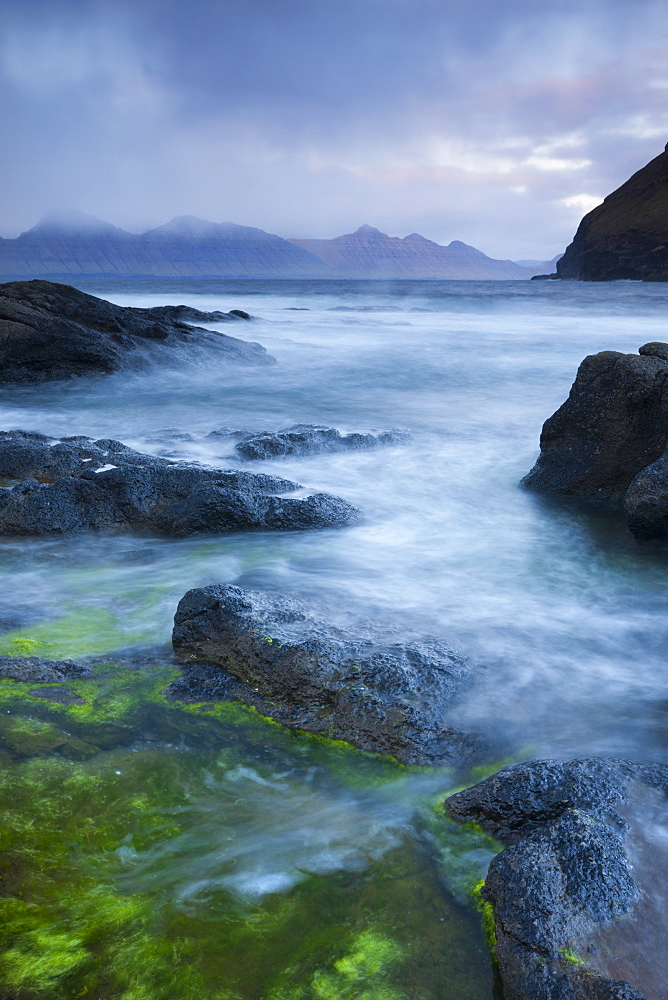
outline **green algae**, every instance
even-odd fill
[[[364,868],[305,875],[289,892],[274,892],[246,903],[228,890],[214,885],[209,897],[180,904],[172,883],[163,885],[145,859],[154,857],[159,871],[171,843],[198,859],[202,850],[201,823],[219,792],[211,790],[211,764],[226,774],[230,766],[224,752],[216,758],[165,749],[114,750],[91,761],[73,762],[55,757],[25,761],[0,776],[0,803],[5,819],[1,842],[5,898],[0,903],[0,986],[30,1000],[49,996],[56,1000],[87,996],[108,1000],[195,1000],[204,995],[229,1000],[259,997],[269,1000],[407,1000],[430,997],[477,1000],[488,977],[471,973],[471,952],[484,970],[484,946],[476,937],[474,916],[461,910],[442,892],[431,862],[408,837]],[[222,815],[237,798],[237,786],[231,784],[228,798],[221,800]],[[205,812],[192,800],[208,787]],[[205,830],[215,849],[217,822]]]
[[[570,965],[581,969],[587,965],[586,961],[580,957],[570,948],[558,949],[558,953],[563,961]]]
[[[452,784],[451,772],[404,767],[392,759],[357,751],[343,742],[294,732],[237,703],[172,704],[163,692],[179,671],[170,664],[130,665],[113,661],[95,664],[93,677],[39,686],[0,679],[0,749],[8,764],[0,778],[0,807],[3,811],[0,989],[26,1000],[89,998],[113,1000],[289,1000],[476,1000],[491,993],[491,965],[469,888],[490,855],[481,833],[446,821],[431,808],[434,787]],[[219,885],[208,873],[206,894],[189,893],[186,875],[219,852],[221,844],[261,825],[270,854],[276,801],[270,797],[257,820],[251,807],[253,788],[270,785],[276,774],[294,774],[296,784],[285,789],[289,806],[322,809],[324,825],[333,821],[329,803],[359,802],[361,814],[413,794],[424,800],[418,825],[424,832],[438,818],[438,859],[407,826],[400,838],[375,849],[363,837],[352,864],[322,872],[304,867],[286,888],[243,899],[226,881],[245,862],[243,849]],[[34,630],[5,634],[4,643],[52,657],[77,654],[73,619],[62,619],[62,633]],[[300,794],[315,773],[319,792],[313,800]],[[249,782],[234,784],[233,776],[251,771]],[[384,823],[367,825],[371,841]]]
[[[103,655],[132,641],[136,643],[150,642],[154,636],[148,631],[138,634],[129,621],[125,613],[114,613],[108,609],[73,605],[70,613],[33,625],[28,629],[15,629],[0,635],[0,655],[37,655],[52,659],[75,659],[82,656]]]

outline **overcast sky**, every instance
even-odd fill
[[[395,236],[418,232],[443,244],[458,238],[496,257],[548,258],[565,249],[583,213],[663,149],[668,137],[668,2],[660,0],[285,0],[2,0],[0,50],[2,237],[15,236],[51,209],[76,208],[137,232],[182,214],[261,227],[283,236],[332,237],[369,223]]]

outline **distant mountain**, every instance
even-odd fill
[[[354,278],[459,279],[526,279],[534,273],[531,269],[522,268],[510,260],[503,261],[490,258],[477,249],[459,241],[454,241],[444,247],[416,233],[403,238],[391,237],[368,225],[363,225],[355,232],[329,240],[297,239],[290,242],[318,257],[342,277]]]
[[[587,281],[604,281],[625,279],[652,281],[668,281],[668,144],[665,150],[636,173],[582,219],[574,238],[556,268],[556,277]]]
[[[415,233],[403,238],[391,237],[366,224],[355,232],[329,240],[299,239],[287,240],[259,229],[228,223],[214,223],[191,216],[182,216],[142,234],[132,234],[103,221],[76,211],[46,215],[32,228],[15,239],[0,239],[0,274],[5,278],[46,278],[66,280],[70,277],[154,277],[422,279],[526,279],[552,265],[542,261],[539,268],[523,267],[512,261],[493,260],[477,249],[457,240],[444,247]]]
[[[0,239],[0,274],[14,278],[20,277],[65,278],[69,276],[122,276],[261,278],[320,278],[333,276],[320,259],[281,238],[258,229],[230,224],[217,224],[187,216],[174,219],[169,223],[140,235],[132,234],[79,212],[44,217],[35,227],[12,240]]]

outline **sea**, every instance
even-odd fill
[[[246,309],[251,322],[204,324],[211,330],[258,342],[277,360],[265,367],[230,365],[212,345],[146,360],[137,370],[72,382],[5,388],[0,400],[0,428],[118,439],[139,450],[212,466],[279,474],[310,492],[325,491],[355,503],[364,521],[350,528],[306,532],[231,534],[171,541],[140,536],[0,540],[3,602],[30,611],[36,624],[22,633],[42,656],[99,657],[119,650],[156,650],[168,644],[176,604],[187,589],[222,582],[300,598],[316,616],[350,628],[372,625],[398,640],[443,639],[474,661],[474,682],[450,711],[448,724],[484,735],[494,749],[488,765],[546,757],[601,755],[667,762],[668,642],[666,553],[638,545],[618,514],[531,494],[520,481],[536,462],[542,422],[566,399],[581,359],[604,349],[634,354],[646,341],[667,340],[668,285],[621,283],[116,279],[72,281],[83,290],[129,307],[185,303],[203,310]],[[198,745],[196,735],[115,747],[76,764],[56,762],[65,771],[50,787],[55,812],[68,764],[92,781],[87,807],[92,826],[100,830],[125,796],[141,794],[155,823],[150,837],[119,814],[80,861],[94,873],[104,868],[105,892],[146,904],[140,936],[129,915],[77,947],[87,954],[50,983],[53,997],[215,997],[220,1000],[490,1000],[500,992],[485,940],[484,909],[473,890],[498,846],[474,832],[466,840],[444,817],[439,803],[461,780],[447,770],[404,769],[255,719],[252,737],[230,724],[228,743]],[[247,463],[234,451],[234,432],[278,431],[300,423],[336,427],[341,433],[403,431],[401,443],[374,449]],[[40,933],[66,934],[66,914],[34,885],[29,898],[43,916]],[[46,758],[32,757],[7,763],[14,787],[29,770],[35,789]],[[75,878],[65,864],[49,875],[56,885]],[[41,995],[26,972],[26,998]]]

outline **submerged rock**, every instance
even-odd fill
[[[180,538],[197,533],[257,530],[297,530],[344,526],[360,522],[360,511],[345,500],[322,492],[301,499],[282,496],[299,488],[298,484],[278,477],[233,470],[213,470],[141,454],[118,441],[77,437],[58,440],[39,434],[19,431],[0,433],[0,479],[22,482],[0,491],[0,535],[42,535],[105,531],[143,530]]]
[[[403,443],[410,438],[405,432],[391,431],[376,435],[369,433],[352,433],[343,435],[336,429],[318,425],[299,424],[278,432],[265,432],[243,437],[235,446],[235,450],[246,459],[259,460],[296,455],[300,456],[313,455],[328,452],[369,449],[381,446]]]
[[[50,683],[88,676],[92,673],[90,668],[70,660],[64,660],[56,661],[33,656],[24,657],[14,656],[0,656],[0,677],[31,683]]]
[[[658,790],[663,797],[668,793],[668,770],[666,766],[591,758],[567,761],[539,761],[508,767],[477,785],[451,796],[444,804],[450,815],[461,822],[474,822],[509,845],[493,860],[481,895],[493,906],[497,956],[507,1000],[643,1000],[643,995],[633,984],[608,976],[606,967],[616,965],[603,948],[608,928],[631,916],[641,896],[625,844],[628,827],[625,811],[643,786]]]
[[[540,439],[541,453],[534,467],[522,481],[525,486],[536,491],[574,496],[624,509],[630,529],[640,539],[668,538],[668,466],[664,457],[668,439],[668,345],[655,343],[642,346],[639,355],[604,352],[587,357],[581,364],[567,400],[544,424]]]
[[[239,310],[235,314],[203,313],[185,306],[169,306],[146,309],[118,306],[65,285],[42,280],[12,282],[0,285],[0,379],[1,383],[46,381],[85,375],[108,374],[123,367],[157,341],[171,348],[181,344],[212,344],[225,360],[235,363],[265,365],[275,362],[262,346],[191,326],[188,322],[246,318]]]
[[[440,642],[393,644],[373,636],[361,639],[341,629],[311,618],[301,603],[227,585],[216,585],[189,591],[178,604],[173,633],[173,647],[178,659],[189,665],[182,680],[172,686],[171,695],[197,701],[224,696],[244,701],[290,727],[344,740],[362,749],[391,755],[408,764],[435,764],[469,758],[480,747],[477,738],[446,726],[446,710],[471,673],[472,665],[465,657]]]

